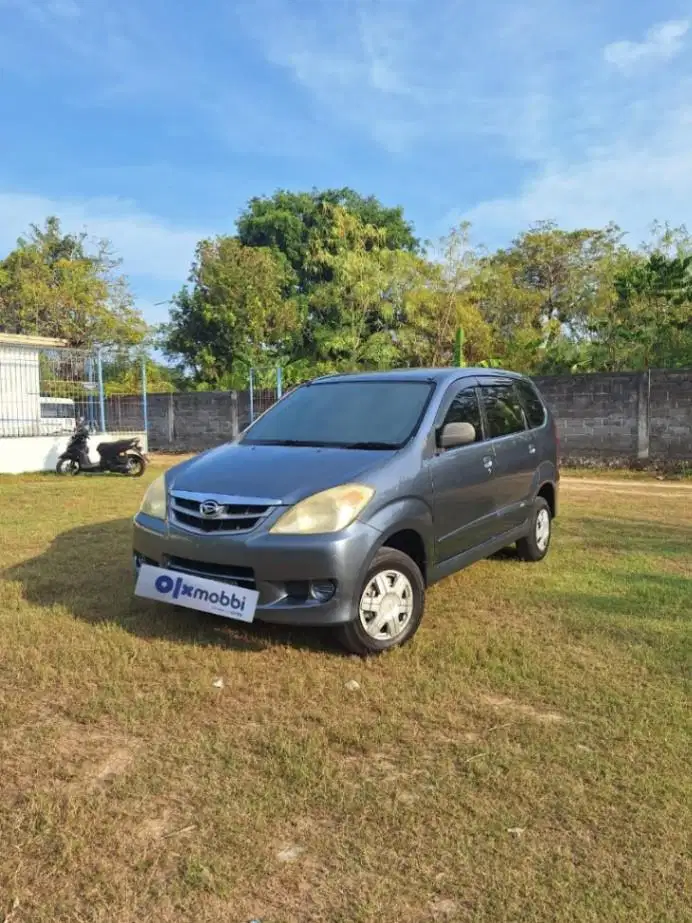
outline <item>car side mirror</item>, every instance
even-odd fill
[[[465,422],[459,423],[450,423],[444,426],[438,433],[438,446],[444,449],[448,449],[473,444],[476,440],[476,429],[472,424]]]

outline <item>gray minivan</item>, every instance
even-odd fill
[[[558,498],[557,440],[554,420],[532,381],[520,375],[497,370],[455,368],[328,376],[303,385],[284,396],[235,440],[177,465],[150,485],[134,522],[134,558],[141,594],[237,618],[295,625],[334,626],[346,648],[362,655],[402,644],[414,635],[423,615],[425,589],[433,583],[515,542],[520,559],[539,562],[548,551]]]

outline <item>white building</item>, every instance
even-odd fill
[[[0,474],[54,470],[59,456],[66,447],[70,433],[75,429],[75,398],[42,393],[41,356],[45,351],[54,350],[58,353],[67,346],[64,340],[0,333]],[[90,441],[90,455],[94,461],[98,461],[97,444],[111,438],[121,438],[125,435],[139,436],[146,448],[146,437],[145,433],[119,434],[99,433]],[[75,389],[75,395],[84,388],[84,381],[67,383]]]
[[[0,437],[38,436],[41,432],[40,349],[59,348],[66,345],[62,340],[5,334],[0,333]]]

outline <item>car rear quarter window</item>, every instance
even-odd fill
[[[519,393],[524,409],[529,427],[533,429],[543,425],[546,418],[546,412],[545,407],[539,396],[535,387],[531,382],[522,379],[515,381],[515,385]]]
[[[476,442],[482,441],[483,434],[480,408],[475,388],[471,386],[466,386],[457,393],[453,400],[445,417],[443,425],[454,423],[469,423],[474,426],[476,433]]]
[[[523,409],[517,393],[511,381],[506,383],[481,384],[481,391],[488,428],[488,434],[491,439],[525,431],[525,421]]]

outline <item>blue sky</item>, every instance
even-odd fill
[[[56,212],[68,228],[111,238],[123,261],[138,302],[151,322],[165,319],[167,308],[153,303],[169,298],[186,277],[196,241],[209,234],[233,232],[235,218],[250,195],[268,194],[278,187],[301,189],[348,185],[404,207],[422,237],[435,237],[460,220],[471,220],[476,242],[500,246],[532,221],[551,217],[566,226],[602,225],[614,219],[639,243],[653,219],[692,223],[692,0],[515,0],[489,0],[484,6],[467,0],[228,0],[0,0],[0,253],[6,252],[28,224]]]

